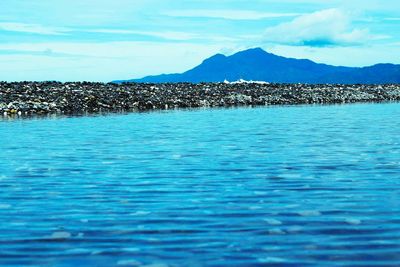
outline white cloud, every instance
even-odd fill
[[[76,80],[101,81],[105,82],[118,79],[128,79],[163,73],[183,72],[195,66],[208,57],[222,50],[224,44],[207,45],[179,42],[106,42],[102,43],[80,42],[47,42],[45,43],[8,43],[0,44],[0,68],[2,72],[2,79],[10,81],[31,80],[49,80],[72,81]],[[11,50],[16,52],[7,53]],[[1,51],[7,52],[2,55]]]
[[[177,10],[165,12],[164,15],[175,17],[186,17],[191,18],[195,17],[202,18],[212,18],[232,20],[258,20],[270,18],[292,17],[300,15],[299,13],[279,13],[263,12],[251,10],[205,10],[198,9],[194,10]]]
[[[193,39],[200,37],[198,34],[190,33],[186,32],[166,31],[162,31],[158,32],[154,31],[137,31],[133,30],[117,29],[94,29],[92,30],[85,30],[85,32],[101,33],[112,34],[135,35],[142,35],[156,37],[169,40],[174,40],[181,41]]]
[[[264,40],[268,42],[293,45],[322,46],[343,46],[364,44],[371,40],[384,38],[386,36],[380,36],[372,35],[367,28],[354,28],[351,24],[352,20],[350,14],[346,13],[339,9],[328,9],[300,16],[289,22],[268,28],[265,32]]]
[[[17,32],[28,33],[44,35],[62,35],[69,31],[68,29],[64,28],[62,28],[48,27],[37,24],[16,23],[12,22],[4,22],[0,23],[0,30],[6,31]]]
[[[297,46],[283,45],[269,45],[262,48],[272,53],[286,57],[312,60],[316,62],[330,64],[330,65],[360,67],[368,66],[380,63],[389,63],[400,64],[400,57],[394,57],[399,49],[399,46],[394,43],[392,44],[378,44],[362,46],[345,46],[335,47],[331,46],[321,47]]]
[[[122,35],[140,35],[159,38],[169,41],[185,41],[206,40],[212,42],[235,42],[243,40],[246,40],[250,38],[254,39],[258,36],[252,35],[237,35],[233,37],[231,36],[220,35],[208,34],[203,34],[187,32],[171,31],[140,31],[121,29],[91,29],[87,30],[82,30],[83,32],[100,33]]]
[[[0,23],[0,30],[14,32],[26,33],[30,33],[44,35],[63,35],[67,33],[71,34],[76,33],[100,33],[114,35],[140,35],[159,38],[166,40],[177,41],[186,41],[198,39],[219,40],[227,40],[231,41],[234,39],[224,36],[202,35],[196,33],[175,31],[142,31],[126,29],[109,29],[105,28],[91,29],[85,29],[60,27],[56,27],[46,26],[35,24],[13,23]]]
[[[79,32],[94,33],[102,33],[120,35],[142,35],[156,37],[168,40],[180,40],[180,41],[193,39],[200,36],[192,33],[183,32],[169,31],[139,31],[123,29],[89,29],[67,28],[45,26],[37,24],[31,24],[8,22],[4,22],[0,24],[0,30],[12,32],[28,33],[44,35],[63,35],[67,33]]]

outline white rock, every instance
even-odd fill
[[[319,216],[322,214],[318,211],[314,210],[308,210],[306,211],[301,211],[297,213],[301,216],[307,217],[312,216]]]
[[[268,223],[270,225],[282,225],[282,222],[278,220],[274,219],[264,219],[264,221]]]
[[[357,225],[361,224],[361,220],[357,219],[348,218],[344,220],[346,221],[345,222],[348,224],[353,225]]]
[[[52,239],[66,239],[71,237],[71,233],[63,231],[59,231],[61,232],[54,232],[51,236]]]

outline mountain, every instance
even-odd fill
[[[176,82],[191,82],[195,83],[204,82],[221,82],[225,80],[232,81],[236,81],[240,79],[248,80],[272,82],[277,83],[308,83],[312,84],[323,83],[364,84],[373,84],[400,83],[400,65],[388,64],[379,64],[362,68],[334,66],[316,63],[310,60],[304,59],[297,59],[281,57],[267,52],[260,48],[255,48],[239,52],[231,56],[226,56],[221,54],[217,54],[205,60],[199,66],[180,74],[165,74],[124,81],[114,81],[119,83],[124,82],[138,82],[153,83]]]

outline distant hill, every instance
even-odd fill
[[[126,82],[160,83],[169,82],[191,82],[195,83],[204,82],[211,82],[236,81],[240,79],[247,80],[262,81],[280,83],[307,83],[314,84],[319,83],[370,84],[400,83],[400,65],[388,64],[379,64],[362,68],[334,66],[316,63],[310,60],[304,59],[297,59],[281,57],[267,52],[260,48],[255,48],[239,52],[231,56],[226,56],[221,54],[217,54],[205,60],[199,66],[180,74],[165,74],[124,81],[114,81],[119,83]]]

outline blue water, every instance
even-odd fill
[[[20,119],[1,119],[0,124],[0,266],[7,266],[218,266],[367,266],[400,265],[400,104],[355,104],[336,106],[311,106],[194,110],[99,116]]]

